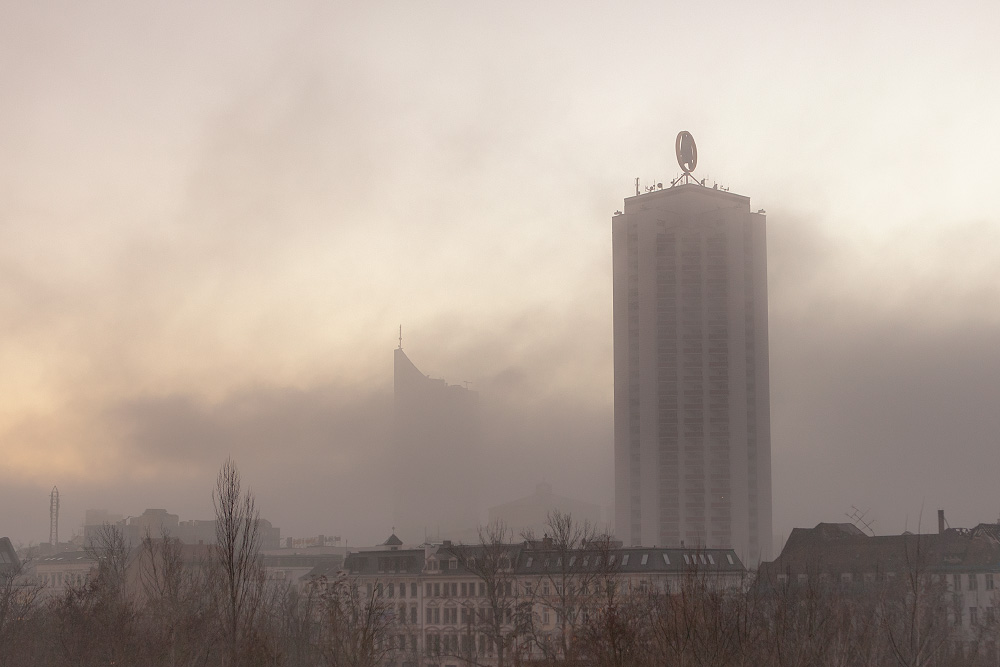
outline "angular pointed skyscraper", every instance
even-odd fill
[[[433,379],[423,374],[399,347],[394,352],[394,445],[392,455],[393,483],[393,518],[397,533],[410,543],[429,538],[443,538],[475,531],[479,521],[479,430],[477,393],[459,385],[449,385],[442,379]]]
[[[684,183],[626,198],[623,212],[613,216],[615,428],[615,532],[628,545],[734,548],[748,564],[771,556],[771,482],[765,216],[751,211],[749,198],[699,184],[685,174]]]

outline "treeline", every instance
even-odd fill
[[[98,567],[88,581],[54,597],[11,573],[0,580],[0,667],[44,666],[241,667],[354,667],[567,665],[585,667],[712,666],[838,667],[996,665],[996,627],[992,622],[971,628],[954,626],[956,600],[940,578],[923,573],[919,565],[893,579],[849,588],[814,577],[801,584],[759,582],[752,576],[723,584],[709,573],[692,571],[666,590],[630,588],[614,567],[575,570],[547,575],[549,583],[511,580],[509,542],[502,533],[487,533],[462,567],[483,581],[488,613],[464,614],[457,643],[438,636],[414,639],[415,625],[397,621],[390,601],[345,575],[314,581],[302,590],[267,579],[259,554],[258,515],[252,494],[242,489],[237,468],[229,461],[221,469],[213,495],[217,519],[217,544],[198,553],[174,539],[148,539],[131,551],[120,533],[109,525],[93,548]],[[556,549],[608,549],[608,542],[574,526],[568,516],[555,515],[552,528]]]

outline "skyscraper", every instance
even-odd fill
[[[678,135],[678,157],[686,173],[675,186],[626,197],[623,210],[612,218],[614,328],[616,533],[626,544],[734,548],[747,563],[771,556],[771,495],[765,216],[751,211],[749,198],[702,185],[687,176],[694,162],[683,163]]]
[[[470,532],[474,534],[479,522],[478,501],[479,459],[478,394],[464,387],[426,376],[410,360],[400,347],[394,351],[394,426],[392,462],[393,519],[397,533],[407,542],[419,542],[426,538],[457,538]]]

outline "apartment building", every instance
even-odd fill
[[[509,658],[540,658],[549,648],[557,646],[560,633],[573,630],[604,602],[611,586],[619,594],[678,591],[686,577],[703,576],[714,586],[736,585],[744,578],[745,568],[733,549],[625,548],[618,543],[599,541],[573,549],[558,549],[551,539],[517,543],[458,545],[447,541],[407,548],[393,535],[381,548],[349,553],[343,567],[362,600],[378,600],[392,615],[388,664],[410,667],[421,665],[460,665],[472,660],[481,665],[498,661],[501,650]]]

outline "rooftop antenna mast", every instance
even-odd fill
[[[402,350],[402,328],[400,323],[399,330],[399,342],[398,349]]]
[[[58,543],[58,529],[59,501],[59,490],[54,486],[50,495],[50,533],[49,542],[54,548]]]
[[[872,527],[875,523],[874,519],[868,520],[864,519],[869,512],[869,510],[861,510],[852,504],[851,512],[844,514],[851,519],[855,526],[868,532],[872,536],[876,535]]]

